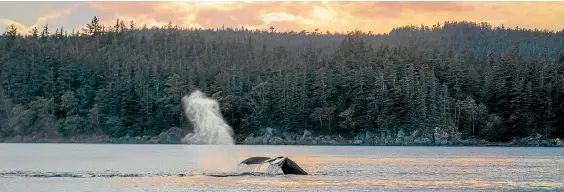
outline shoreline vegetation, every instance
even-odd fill
[[[323,138],[338,138],[338,136],[318,136],[313,139],[315,143],[285,142],[276,143],[274,142],[269,142],[265,143],[261,141],[253,143],[236,143],[236,145],[288,145],[323,146],[430,146],[450,146],[454,147],[459,146],[482,147],[564,147],[564,141],[559,139],[548,139],[534,140],[534,138],[524,138],[528,141],[495,142],[490,142],[482,140],[465,140],[457,142],[441,143],[417,143],[413,142],[395,143],[393,141],[389,143],[374,143],[370,144],[364,143],[358,143],[351,140],[347,140],[341,144],[337,141],[319,142]],[[160,140],[156,137],[143,136],[133,137],[111,138],[107,136],[96,136],[82,137],[66,138],[44,139],[34,139],[31,137],[25,136],[27,137],[17,137],[10,139],[0,139],[0,143],[24,144],[27,143],[38,144],[42,143],[49,144],[161,144],[184,145],[182,142],[178,143]],[[271,139],[280,140],[277,138],[273,138]]]
[[[464,21],[449,21],[431,26],[407,26],[395,28],[385,35],[354,31],[339,33],[315,31],[277,32],[275,26],[262,30],[224,28],[216,29],[188,29],[170,24],[162,26],[139,26],[133,21],[116,20],[115,25],[102,25],[95,16],[81,31],[50,30],[48,25],[24,33],[11,24],[0,38],[0,142],[95,143],[182,143],[182,137],[193,129],[183,114],[181,98],[198,89],[218,101],[223,118],[233,129],[238,144],[313,145],[466,145],[489,146],[563,146],[564,130],[564,31],[514,28]]]
[[[546,138],[539,134],[519,139],[515,138],[509,142],[491,142],[474,138],[470,139],[462,139],[456,135],[449,135],[447,132],[437,129],[433,138],[422,138],[415,135],[406,135],[400,131],[395,137],[377,137],[368,132],[364,135],[359,135],[354,138],[345,139],[341,136],[322,135],[314,136],[307,130],[301,135],[284,133],[281,135],[273,135],[273,129],[266,129],[266,133],[256,136],[252,133],[242,140],[236,142],[236,145],[310,145],[349,146],[486,146],[509,147],[564,147],[564,140]],[[0,143],[44,143],[77,144],[190,144],[182,139],[185,132],[178,128],[172,128],[156,136],[145,136],[113,138],[106,135],[90,136],[81,136],[69,138],[55,138],[49,139],[30,136],[23,137],[19,136],[8,139],[0,139]]]

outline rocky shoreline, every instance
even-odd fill
[[[157,136],[142,136],[132,137],[128,136],[117,138],[113,138],[106,135],[83,136],[79,136],[67,138],[46,138],[35,136],[24,136],[26,137],[16,136],[12,138],[4,139],[0,139],[0,143],[71,143],[94,144],[181,144],[182,137],[186,134],[185,131],[179,128],[171,128],[164,132],[163,132]]]
[[[366,133],[357,135],[353,138],[345,138],[340,135],[313,135],[311,131],[306,130],[301,134],[281,133],[270,128],[266,128],[260,135],[251,134],[241,139],[237,144],[246,145],[339,145],[348,146],[352,145],[371,146],[504,146],[527,147],[564,147],[564,140],[556,139],[548,139],[539,134],[534,135],[504,143],[494,143],[479,139],[460,139],[460,133],[451,134],[447,131],[436,128],[433,134],[429,134],[425,135],[416,131],[408,135],[401,130],[394,134],[386,133],[374,134],[367,131]],[[0,139],[0,143],[73,143],[96,144],[183,144],[187,143],[181,139],[186,135],[185,131],[179,128],[172,128],[156,136],[145,136],[112,138],[106,135],[90,136],[82,136],[67,138],[42,138],[35,136],[17,137]]]
[[[400,130],[395,134],[386,133],[374,134],[368,131],[364,134],[359,134],[351,139],[346,139],[340,135],[320,135],[314,136],[310,131],[306,130],[300,135],[284,133],[280,134],[275,134],[276,131],[267,128],[264,134],[256,136],[252,133],[244,139],[240,144],[249,145],[352,145],[375,146],[511,146],[534,147],[542,146],[543,147],[564,147],[564,140],[544,138],[542,135],[538,134],[519,139],[515,139],[510,142],[502,143],[489,142],[482,139],[460,139],[460,133],[453,133],[452,131],[435,128],[434,133],[426,135],[416,131],[409,135]]]

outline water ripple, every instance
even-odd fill
[[[111,171],[99,173],[97,172],[83,172],[79,173],[65,172],[49,172],[27,171],[11,171],[7,172],[0,172],[0,177],[24,177],[47,178],[86,178],[99,177],[103,178],[126,177],[180,177],[191,176],[191,174],[179,173],[174,174],[172,173],[123,173]]]

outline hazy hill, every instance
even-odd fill
[[[31,136],[52,138],[84,135],[105,134],[113,137],[151,135],[156,135],[172,127],[190,128],[183,116],[180,101],[182,96],[198,89],[219,100],[224,116],[238,135],[245,135],[265,127],[273,127],[289,132],[300,132],[307,129],[317,133],[351,136],[369,130],[376,133],[396,133],[400,130],[410,133],[417,130],[424,135],[430,135],[435,127],[461,133],[463,138],[476,137],[494,141],[506,141],[538,133],[552,138],[557,137],[564,138],[564,32],[494,27],[486,23],[458,22],[447,22],[433,26],[408,26],[394,29],[388,34],[375,34],[356,32],[341,34],[322,32],[296,32],[254,31],[243,29],[184,29],[169,25],[158,28],[145,28],[117,20],[115,26],[101,26],[95,17],[82,34],[58,31],[51,35],[44,29],[37,29],[22,37],[14,27],[7,29],[0,39],[0,137]]]

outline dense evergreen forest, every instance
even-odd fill
[[[29,136],[45,138],[61,138],[82,135],[109,135],[113,137],[156,135],[172,127],[191,129],[183,114],[180,98],[198,89],[219,101],[224,117],[239,137],[267,127],[298,133],[309,130],[316,134],[336,134],[350,136],[370,130],[376,133],[404,131],[408,133],[416,130],[427,135],[436,127],[460,132],[463,138],[481,138],[490,141],[507,141],[537,133],[552,138],[564,138],[564,32],[516,28],[494,27],[487,23],[459,22],[446,22],[432,26],[406,26],[393,29],[387,34],[376,34],[357,31],[342,33],[316,31],[276,32],[275,28],[260,30],[222,28],[218,29],[185,29],[171,24],[158,27],[137,26],[134,22],[116,20],[115,25],[105,26],[100,24],[98,18],[94,18],[82,31],[65,31],[62,27],[50,35],[48,25],[34,29],[24,35],[13,26],[8,27],[0,40],[0,137]]]

